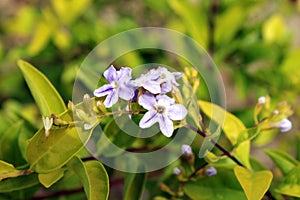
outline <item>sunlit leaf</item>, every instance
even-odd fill
[[[264,149],[265,153],[271,158],[276,165],[281,171],[284,175],[285,175],[291,171],[293,169],[300,164],[300,162],[295,159],[286,153],[279,150],[271,149]]]
[[[267,20],[266,21],[263,26],[262,33],[263,37],[266,42],[270,43],[274,42],[279,43],[283,42],[288,36],[288,30],[285,24],[283,16],[282,16],[279,14],[275,14],[272,16]]]
[[[38,178],[37,174],[33,173],[32,174],[19,176],[17,177],[11,178],[1,181],[0,182],[0,193],[10,192],[18,190],[20,190],[34,186],[38,184],[39,184]]]
[[[173,0],[169,0],[168,2],[170,6],[175,12],[177,14],[180,16],[186,25],[186,27],[193,38],[201,45],[205,48],[207,47],[208,43],[208,26],[207,17],[205,13],[204,14],[204,9],[199,6],[198,8],[193,5],[189,2],[187,1]]]
[[[271,184],[271,183],[273,176],[272,172],[267,170],[263,171],[253,172],[252,173],[247,169],[243,167],[239,166],[234,167],[234,172],[246,195],[248,199],[249,200],[256,200],[261,199],[268,190]]]
[[[200,108],[204,113],[206,115],[214,121],[219,125],[221,126],[227,138],[228,138],[232,145],[236,145],[240,136],[242,132],[246,131],[246,128],[244,124],[236,117],[219,106],[205,101],[198,101]],[[236,146],[234,154],[235,153],[236,154],[238,158],[243,164],[249,168],[251,168],[249,160],[250,146],[250,142],[248,141],[244,141],[244,142]]]
[[[232,170],[217,168],[218,173],[214,176],[207,176],[196,181],[190,181],[185,184],[184,189],[185,194],[192,199],[203,200],[209,200],[213,199],[215,200],[234,199],[245,200],[247,199]]]
[[[146,173],[137,173],[133,174],[128,174],[126,177],[124,192],[124,195],[123,199],[126,200],[139,200],[142,194],[144,187],[145,187],[146,179],[147,176]]]
[[[38,178],[41,184],[47,188],[49,188],[50,187],[64,176],[64,169],[62,168],[57,170],[56,170],[52,172],[45,174],[38,174]]]
[[[74,173],[78,175],[84,187],[84,190],[89,200],[95,200],[104,199],[102,200],[108,199],[109,187],[109,181],[108,176],[105,169],[101,163],[97,161],[90,161],[83,163],[78,157],[74,157],[67,165]]]
[[[18,64],[19,66],[22,71],[26,81],[35,100],[43,116],[48,116],[52,114],[59,114],[66,110],[65,104],[64,103],[60,95],[59,94],[47,78],[40,72],[30,64],[27,62],[19,59]]]
[[[245,9],[241,6],[237,5],[228,9],[223,13],[222,14],[217,16],[215,25],[216,27],[215,32],[214,39],[217,44],[225,44],[232,40],[232,39],[243,24],[246,18],[247,11],[246,13]]]
[[[278,193],[290,196],[299,197],[300,199],[300,166],[297,166],[286,175],[275,190]]]

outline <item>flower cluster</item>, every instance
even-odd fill
[[[140,128],[150,128],[153,124],[158,123],[161,131],[165,136],[170,137],[172,136],[174,130],[173,121],[183,120],[187,114],[186,108],[181,104],[176,104],[175,99],[169,96],[168,93],[172,92],[175,86],[176,87],[180,85],[175,81],[183,76],[181,72],[171,72],[163,67],[157,67],[159,68],[149,70],[146,74],[144,74],[132,81],[131,68],[123,67],[118,71],[111,65],[103,74],[106,79],[109,83],[102,86],[95,90],[93,94],[97,97],[101,97],[106,96],[103,104],[108,108],[112,107],[120,99],[126,100],[131,102],[135,101],[147,111],[139,123]]]

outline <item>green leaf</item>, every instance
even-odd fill
[[[22,165],[25,162],[22,156],[20,149],[19,150],[18,138],[22,129],[23,123],[23,121],[19,121],[9,127],[2,135],[0,142],[0,159],[4,160],[10,163],[12,163],[16,166]]]
[[[0,181],[6,178],[9,178],[16,177],[20,175],[21,175],[20,171],[16,169],[15,168],[14,166],[8,163],[1,160],[0,161]]]
[[[231,143],[233,145],[237,145],[238,139],[240,136],[240,134],[247,130],[246,129],[246,128],[242,121],[240,120],[232,114],[224,110],[224,109],[217,105],[204,101],[198,101],[199,105],[201,109],[204,113],[206,115],[214,121],[219,125],[221,126],[225,134],[225,135]],[[244,141],[244,142],[238,145],[235,149],[235,153],[240,161],[246,166],[249,168],[251,168],[249,160],[250,146],[250,142],[248,141]]]
[[[86,131],[81,127],[75,127],[73,124],[67,127],[53,128],[50,130],[50,134],[48,138],[45,137],[44,128],[41,128],[29,141],[27,149],[27,158],[31,169],[39,173],[48,173],[56,170],[60,168],[64,165],[86,144],[92,133],[93,129]],[[68,110],[61,114],[60,118],[65,121],[69,122],[73,121],[73,115],[72,111]]]
[[[33,96],[43,116],[48,116],[52,114],[57,114],[61,113],[66,110],[66,107],[61,97],[54,87],[46,77],[40,72],[30,64],[27,62],[22,60],[18,60],[18,65],[20,68],[28,85]]]
[[[14,178],[10,178],[2,181],[0,181],[0,193],[12,192],[13,191],[20,190],[34,186],[38,184],[39,183],[37,174],[33,173],[32,174],[19,176]]]
[[[139,200],[142,194],[143,190],[145,186],[147,175],[144,173],[137,173],[133,174],[131,173],[126,176],[125,186],[124,191],[124,195],[123,199],[126,200]]]
[[[246,200],[246,197],[234,174],[232,170],[230,170],[223,168],[218,168],[217,171],[218,171],[217,175],[211,177],[207,176],[196,181],[191,181],[187,182],[184,186],[184,191],[186,195],[192,199],[203,200],[209,200],[213,199],[216,200],[233,199]]]
[[[108,199],[109,189],[109,181],[108,176],[105,169],[101,163],[97,161],[89,161],[84,163],[77,157],[73,157],[73,159],[67,164],[68,168],[72,170],[74,173],[78,175],[84,187],[84,190],[88,199],[91,200]]]
[[[254,172],[251,173],[248,169],[245,168],[240,166],[236,166],[234,169],[234,172],[246,195],[248,199],[249,200],[257,200],[261,199],[268,190],[270,186],[273,176],[272,172],[266,170],[262,171]]]
[[[300,198],[300,166],[297,166],[286,175],[275,190],[277,192],[281,194],[292,196]]]
[[[300,164],[300,162],[295,159],[288,154],[279,150],[269,149],[264,149],[265,152],[273,161],[283,174],[285,175],[291,171],[293,169]]]
[[[46,174],[38,174],[38,178],[41,184],[47,188],[49,188],[50,187],[64,176],[64,169],[62,168],[59,169],[54,171]]]

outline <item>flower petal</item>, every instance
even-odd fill
[[[119,89],[119,93],[118,94],[120,98],[125,100],[129,100],[134,97],[134,88],[130,87],[131,86],[121,85]]]
[[[104,76],[110,83],[116,80],[117,76],[117,72],[113,65],[111,65],[103,74]]]
[[[107,109],[108,108],[109,108],[116,103],[117,103],[118,99],[118,95],[116,90],[114,90],[109,94],[108,95],[103,103]]]
[[[173,133],[174,130],[173,123],[166,115],[160,115],[158,120],[161,132],[167,137],[171,137]]]
[[[187,111],[185,107],[183,105],[179,104],[173,104],[175,105],[171,105],[168,110],[168,117],[173,120],[182,120],[186,117],[187,113]]]
[[[128,67],[121,67],[121,69],[117,72],[118,80],[123,81],[127,81],[131,79],[131,75],[132,69]]]
[[[112,85],[108,84],[106,84],[102,86],[95,90],[94,91],[94,96],[99,97],[100,97],[110,94],[113,90],[114,89]]]
[[[149,110],[153,109],[156,104],[156,100],[154,96],[152,94],[146,93],[142,95],[141,95],[138,100],[138,104],[142,106],[144,108],[148,110]]]
[[[166,95],[160,95],[156,96],[158,106],[159,105],[161,105],[167,108],[171,105],[175,103],[175,100],[174,99],[169,97]]]
[[[161,93],[161,88],[159,83],[152,81],[146,81],[142,86],[143,88],[147,90],[153,94],[157,94]]]
[[[152,126],[152,125],[158,121],[158,114],[155,110],[151,110],[146,113],[145,114],[141,120],[140,119],[139,126],[142,128],[148,128]]]
[[[161,94],[165,94],[171,91],[172,91],[172,83],[170,82],[165,82],[167,83],[163,83],[161,87]]]

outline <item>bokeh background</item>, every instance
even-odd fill
[[[300,107],[300,44],[300,0],[213,0],[209,1],[201,0],[163,0],[159,1],[147,0],[108,1],[84,0],[0,0],[0,133],[17,120],[20,115],[39,127],[41,123],[41,117],[17,65],[17,59],[23,59],[31,63],[46,75],[58,90],[66,102],[72,98],[73,83],[76,77],[76,73],[83,60],[96,45],[113,35],[136,27],[164,27],[179,31],[186,34],[203,46],[213,59],[222,75],[225,84],[227,109],[235,114],[249,127],[253,125],[253,109],[259,96],[269,95],[273,102],[286,101],[292,105],[294,112],[292,119],[293,123],[293,130],[288,133],[277,134],[270,132],[258,137],[253,144],[253,152],[261,161],[268,163],[267,159],[258,149],[263,146],[269,146],[282,149],[300,159],[300,139],[299,135]],[[163,56],[158,52],[133,52],[117,61],[117,65],[135,66],[150,62],[177,64],[171,57]],[[203,99],[208,97],[203,93]]]

